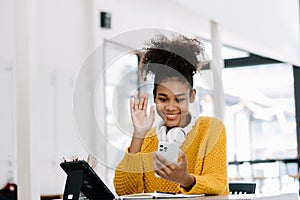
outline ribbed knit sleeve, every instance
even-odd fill
[[[115,171],[114,182],[114,186],[116,191],[118,195],[123,195],[137,193],[143,192],[143,176],[142,159],[142,155],[141,153],[131,154],[129,153],[127,148],[127,150],[124,157],[117,167]]]
[[[123,158],[116,168],[114,178],[114,184],[115,190],[118,195],[124,195],[129,194],[140,193],[145,191],[144,184],[145,186],[144,177],[144,173],[149,172],[153,172],[153,153],[157,148],[158,141],[155,133],[155,129],[153,127],[147,134],[146,138],[145,138],[140,152],[133,154],[129,153],[127,149]],[[152,181],[154,184],[154,179]]]

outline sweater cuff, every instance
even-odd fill
[[[179,187],[180,192],[184,194],[196,194],[221,195],[225,195],[229,194],[228,186],[225,185],[228,185],[224,179],[223,181],[217,178],[214,180],[197,175],[193,174],[190,174],[195,177],[196,181],[195,185],[189,190],[186,190],[184,187],[180,186]],[[212,183],[213,181],[213,185]]]
[[[129,152],[127,147],[125,154],[125,155],[122,160],[117,167],[117,170],[125,172],[134,173],[143,173],[142,160],[142,154],[139,152],[134,154],[130,153]]]
[[[203,183],[202,185],[200,180],[198,180],[198,176],[193,175],[195,174],[190,174],[195,178],[196,182],[195,180],[195,184],[190,190],[186,190],[186,188],[185,188],[180,185],[179,184],[179,189],[181,193],[186,194],[204,194],[204,187],[206,187]]]

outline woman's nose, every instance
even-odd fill
[[[168,102],[168,104],[166,106],[166,110],[172,110],[176,109],[177,105],[177,102],[173,101],[172,101]]]

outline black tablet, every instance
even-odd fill
[[[92,168],[87,162],[83,160],[78,161],[64,162],[60,163],[61,168],[67,173],[67,178],[64,193],[63,199],[66,200],[78,200],[80,191],[90,200],[111,200],[116,199],[114,195],[104,183]]]

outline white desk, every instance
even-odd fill
[[[259,194],[258,195],[252,194],[235,195],[217,196],[207,196],[195,198],[185,198],[181,200],[298,200],[298,194],[296,193],[284,193],[282,194],[267,195]]]
[[[286,193],[284,194],[265,195],[259,194],[260,195],[250,194],[234,195],[216,196],[206,196],[190,198],[158,198],[162,200],[164,199],[167,200],[173,199],[180,200],[298,200],[298,194],[296,193]],[[133,199],[138,199],[138,197],[137,197]],[[130,198],[126,198],[124,199],[128,199]],[[146,198],[149,199],[151,198]]]

